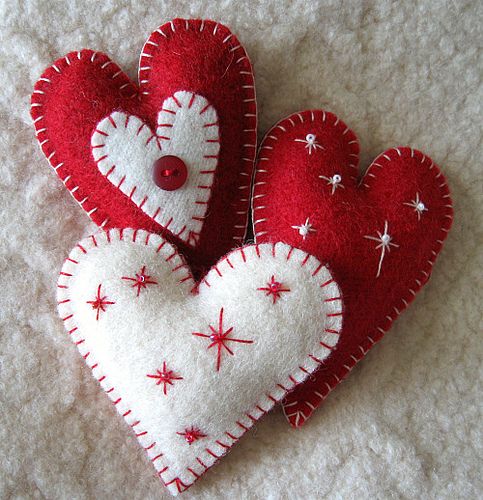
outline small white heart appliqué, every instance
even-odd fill
[[[91,137],[91,147],[93,156],[101,173],[150,217],[166,229],[192,246],[196,246],[206,212],[217,167],[220,144],[218,120],[216,111],[206,98],[191,92],[179,91],[164,101],[157,118],[157,127],[155,132],[138,117],[117,111],[106,117],[98,123]],[[183,176],[179,183],[175,183],[175,188],[165,189],[154,178],[154,169],[158,160],[168,156],[174,156],[184,165],[182,174],[174,171],[174,175]],[[173,174],[168,167],[165,171],[167,176]]]
[[[186,264],[173,246],[157,235],[136,230],[114,230],[86,238],[73,249],[63,267],[58,284],[59,313],[69,334],[95,376],[135,434],[160,476],[173,495],[187,488],[232,447],[236,441],[295,386],[315,371],[336,346],[342,324],[342,301],[340,291],[327,268],[309,254],[281,243],[256,245],[237,249],[220,261],[197,286]]]

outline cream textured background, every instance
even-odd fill
[[[75,242],[94,228],[56,178],[37,147],[29,117],[29,100],[32,87],[44,68],[67,51],[87,47],[108,52],[134,79],[140,50],[150,31],[174,16],[210,17],[228,24],[244,44],[254,63],[260,109],[260,132],[290,112],[311,106],[323,107],[338,114],[360,135],[363,166],[385,148],[406,143],[423,150],[442,166],[452,188],[456,215],[454,228],[436,266],[432,280],[392,330],[301,430],[290,430],[279,410],[268,416],[230,454],[186,494],[183,498],[475,498],[482,495],[481,370],[483,354],[481,344],[482,195],[481,136],[482,67],[480,58],[482,5],[480,1],[406,1],[274,0],[258,2],[194,0],[165,2],[105,0],[101,2],[0,1],[0,166],[0,281],[0,498],[88,499],[92,498],[157,499],[167,496],[134,440],[83,365],[55,313],[54,284],[63,260]]]

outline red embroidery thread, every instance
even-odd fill
[[[202,438],[207,437],[207,435],[201,432],[198,428],[192,427],[184,430],[184,432],[177,432],[178,435],[183,436],[188,444],[190,445],[194,442]]]
[[[146,266],[143,266],[139,273],[135,273],[135,277],[129,277],[123,276],[122,279],[125,280],[133,281],[132,287],[137,289],[137,297],[139,297],[141,289],[146,289],[147,285],[154,284],[159,284],[155,281],[151,280],[151,276],[146,274]]]
[[[155,374],[147,374],[148,378],[156,379],[156,385],[163,384],[163,395],[167,395],[167,385],[173,385],[173,381],[178,380],[182,380],[183,378],[175,374],[173,370],[169,370],[165,361],[164,360],[162,370],[157,369]]]
[[[208,349],[216,345],[217,349],[217,354],[216,371],[220,371],[221,361],[221,354],[224,348],[232,357],[234,353],[226,344],[228,341],[247,344],[252,344],[254,340],[247,340],[235,338],[229,338],[228,335],[230,335],[234,327],[230,327],[228,330],[224,331],[223,322],[223,315],[224,309],[221,308],[219,316],[219,322],[217,330],[209,324],[209,327],[212,333],[208,335],[203,333],[195,332],[192,335],[209,339],[213,342],[208,347]]]
[[[272,296],[273,304],[275,304],[277,300],[281,298],[281,293],[286,292],[290,292],[290,288],[284,288],[282,282],[275,281],[275,277],[272,275],[270,282],[268,282],[266,287],[261,287],[256,290],[267,292],[264,294],[267,296]]]
[[[99,320],[99,315],[101,311],[105,312],[107,306],[115,304],[115,302],[106,300],[108,298],[107,295],[101,297],[101,288],[102,284],[98,284],[97,293],[95,299],[91,301],[87,301],[87,303],[92,305],[92,309],[96,310],[96,321]]]
[[[214,464],[210,457],[220,457],[226,450],[221,441],[213,441],[209,448],[205,448],[199,451],[200,456],[195,457],[197,469],[193,466],[185,468],[194,477],[183,482],[177,476],[173,478],[173,472],[166,464],[158,444],[150,438],[149,433],[144,430],[135,434],[141,445],[146,451],[163,483],[167,486],[176,486],[179,492],[184,491],[197,479],[196,474],[200,475]],[[82,241],[85,246],[82,251],[79,247],[75,247],[64,264],[63,272],[60,276],[58,286],[60,290],[59,301],[59,313],[65,320],[67,332],[74,342],[82,338],[74,320],[74,316],[71,309],[71,301],[65,303],[63,299],[69,299],[71,292],[67,283],[76,275],[76,267],[83,258],[83,254],[95,247],[94,242],[90,238]],[[235,421],[233,426],[237,426],[236,430],[232,427],[223,433],[229,441],[225,441],[232,447],[254,424],[253,418],[258,419],[267,412],[286,395],[288,390],[293,388],[278,384],[279,388],[284,391],[281,395],[276,387],[272,393],[265,393],[256,406],[240,420]],[[165,245],[171,246],[158,235],[139,230],[136,238],[133,229],[111,229],[97,235],[97,244],[102,245],[114,243],[118,240],[123,241],[131,241],[151,247],[155,254],[159,254]],[[138,428],[142,424],[127,405],[126,400],[120,400],[120,395],[109,382],[98,363],[91,365],[87,364],[93,370],[93,374],[116,407],[120,415],[125,418],[128,425]],[[237,263],[237,254],[241,253],[240,249],[236,249],[224,258],[231,269],[238,267],[229,260],[231,256]],[[183,258],[177,253],[168,260],[173,269],[184,263]],[[80,354],[86,358],[90,355],[85,342],[78,346]],[[253,258],[253,246],[244,247],[245,259]],[[286,260],[298,256],[294,248],[290,247]],[[320,364],[324,362],[309,353],[307,357]],[[264,245],[260,245],[258,251],[265,255]],[[169,252],[165,250],[161,257],[162,261]],[[193,278],[188,275],[180,282]],[[321,287],[328,286],[330,282],[326,282]],[[299,369],[303,371],[303,367],[299,365]],[[220,277],[218,273],[212,275]]]

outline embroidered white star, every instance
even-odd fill
[[[410,202],[411,203],[407,202],[403,204],[413,208],[417,214],[418,219],[419,221],[423,212],[428,210],[424,203],[420,200],[419,195],[419,193],[416,193],[416,195],[415,199]]]
[[[385,255],[386,251],[390,252],[391,247],[398,247],[400,246],[392,242],[392,237],[388,233],[388,223],[389,222],[385,221],[384,226],[384,231],[382,235],[378,230],[377,233],[378,237],[367,235],[363,237],[375,241],[379,243],[375,248],[377,249],[381,249],[381,253],[379,261],[378,269],[376,277],[380,276],[382,265]]]
[[[303,240],[305,240],[307,236],[311,233],[316,231],[309,222],[309,218],[307,218],[304,224],[297,226],[290,226],[294,229],[297,229],[299,233],[303,238]]]
[[[335,174],[331,177],[324,176],[319,174],[319,178],[323,179],[327,181],[327,185],[331,185],[332,187],[331,194],[333,195],[335,191],[338,187],[344,188],[343,184],[342,183],[342,178],[340,174]]]
[[[318,149],[325,149],[317,142],[316,137],[314,134],[309,133],[308,135],[307,133],[305,140],[303,139],[295,139],[295,142],[301,142],[305,144],[305,148],[308,149],[309,154],[312,154],[312,150],[316,151]]]

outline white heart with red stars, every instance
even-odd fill
[[[337,345],[342,324],[342,300],[339,288],[328,270],[318,260],[302,251],[281,243],[255,245],[237,249],[221,260],[197,286],[186,264],[173,246],[155,234],[128,229],[100,233],[84,240],[73,249],[63,267],[58,284],[59,313],[69,334],[93,373],[135,434],[169,491],[175,495],[188,487],[232,447],[236,441],[295,386],[313,373]]]

